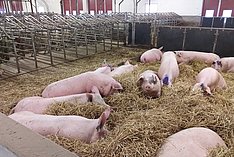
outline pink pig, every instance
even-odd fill
[[[162,51],[160,51],[164,48],[162,47],[161,47],[158,49],[154,48],[146,51],[140,56],[140,61],[143,63],[147,63],[151,62],[160,61],[162,56]]]
[[[179,75],[179,68],[176,60],[176,56],[174,52],[170,51],[166,52],[165,52],[162,57],[161,63],[158,71],[158,74],[161,80],[162,85],[166,85],[171,86],[173,82]]]
[[[218,134],[211,130],[206,128],[198,127],[193,127],[195,128],[191,128],[180,131],[179,132],[172,135],[165,140],[165,142],[158,153],[156,157],[207,157],[209,154],[209,150],[215,148],[219,146],[223,146],[224,148],[228,148],[223,140]]]
[[[130,61],[126,61],[125,64],[118,67],[114,68],[115,69],[108,74],[108,75],[112,77],[120,76],[120,75],[131,72],[137,67],[139,66],[137,65],[133,65],[128,62]]]
[[[210,67],[207,67],[200,71],[200,72],[196,77],[196,83],[193,88],[193,91],[200,88],[201,89],[211,95],[213,94],[211,92],[215,90],[217,88],[226,89],[227,87],[227,86],[226,82],[221,74],[216,70]]]
[[[52,83],[45,88],[42,93],[42,97],[48,98],[51,97],[55,97],[83,93],[98,92],[103,96],[108,96],[120,90],[123,90],[121,84],[114,79],[112,77],[102,73],[90,72],[87,72],[68,78]]]
[[[206,63],[207,64],[211,64],[216,60],[221,58],[217,55],[213,53],[204,52],[192,51],[175,51],[176,55],[177,62],[181,64],[184,63],[188,63],[192,61],[201,61]]]
[[[11,110],[11,113],[23,111],[30,111],[34,113],[41,114],[45,113],[48,108],[52,105],[56,103],[68,102],[73,104],[90,102],[99,104],[103,105],[108,106],[103,99],[99,93],[81,93],[83,94],[78,94],[65,96],[50,98],[45,98],[37,96],[31,97],[27,97],[19,101],[15,107]]]
[[[159,78],[156,72],[155,72],[151,70],[147,70],[145,71],[139,75],[139,77],[137,81],[137,85],[142,89],[144,94],[148,97],[157,98],[161,96],[161,83]]]
[[[96,141],[101,138],[106,136],[108,131],[104,128],[104,126],[110,114],[111,110],[110,108],[107,108],[101,115],[98,119],[88,119],[84,117],[71,115],[72,116],[59,116],[47,115],[37,114],[27,111],[23,111],[19,112],[9,115],[9,119],[10,118],[14,120],[35,132],[36,132],[44,136],[51,135],[55,135],[63,137],[70,138],[79,139],[87,143],[91,143]]]
[[[234,72],[234,57],[225,57],[223,58],[222,58],[213,62],[212,65],[213,68],[219,71],[226,72]]]

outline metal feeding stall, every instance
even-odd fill
[[[156,46],[157,36],[157,32],[159,27],[165,25],[173,26],[177,25],[181,22],[182,18],[178,15],[172,12],[158,13],[131,13],[128,12],[124,13],[115,13],[111,16],[113,16],[125,22],[126,32],[127,37],[126,42],[127,40],[127,45],[134,46],[141,46],[152,47]]]
[[[2,14],[0,18],[0,60],[1,64],[0,68],[3,73],[0,78],[6,78],[10,76],[16,75],[46,67],[73,60],[102,51],[109,50],[114,46],[118,47],[123,44],[124,41],[120,30],[125,30],[121,28],[122,22],[114,17],[103,14],[94,16],[87,14],[83,14],[76,16],[71,15],[67,16],[51,13],[45,14]]]
[[[92,15],[88,14],[72,15],[63,15],[52,13],[35,14],[31,13],[17,14],[11,14],[1,14],[0,19],[0,75],[2,79],[29,72],[42,68],[74,60],[103,51],[109,50],[114,47],[118,47],[122,45],[132,45],[130,46],[141,45],[154,46],[156,42],[156,36],[158,27],[162,25],[176,25],[181,17],[173,13],[136,14],[130,13],[123,13],[101,14]]]

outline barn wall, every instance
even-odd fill
[[[154,9],[158,12],[174,12],[180,15],[199,16],[201,16],[202,10],[203,0],[190,1],[188,0],[151,0],[151,4],[157,4],[157,7],[152,9]],[[134,6],[133,8],[134,3],[132,2],[135,0],[124,0],[122,4],[121,3],[120,11],[123,12],[133,12],[134,10]],[[138,5],[138,13],[145,13],[146,11],[146,4],[150,1],[148,0],[141,0],[139,4]],[[116,10],[118,13],[119,9],[118,4],[121,0],[116,0]],[[114,9],[114,5],[113,3],[113,7]]]

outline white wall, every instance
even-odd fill
[[[151,11],[159,12],[174,12],[180,15],[184,16],[200,16],[202,11],[203,0],[151,0],[151,4],[155,4],[157,5],[156,7],[151,9]],[[121,12],[133,12],[133,1],[136,1],[134,0],[124,0],[120,7],[120,13]],[[146,11],[146,4],[150,1],[148,0],[141,0],[138,4],[137,12],[140,13],[145,13]],[[122,0],[116,0],[116,12],[118,12],[119,10],[118,3]],[[114,0],[113,1],[113,12],[114,10]]]
[[[45,11],[43,12],[50,12],[61,13],[60,0],[37,0],[37,7],[38,11],[43,10]],[[26,13],[27,11],[29,12],[32,10],[30,9],[31,7],[29,2],[25,3],[23,1],[23,9]],[[35,7],[33,9],[35,12]],[[34,2],[33,0],[33,4],[34,6]]]

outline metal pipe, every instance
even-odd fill
[[[76,15],[80,14],[79,13],[78,0],[76,0]]]
[[[31,12],[34,13],[33,8],[32,0],[30,0]]]
[[[71,0],[69,0],[69,13],[72,14],[72,11]]]
[[[150,10],[151,0],[149,0],[149,12],[150,14]]]
[[[116,0],[114,0],[114,12],[116,12]]]
[[[10,13],[9,12],[8,8],[9,10],[8,5],[8,4],[7,0],[4,0],[5,8],[6,13]]]
[[[98,4],[97,6],[97,0],[95,0],[95,14],[99,13],[98,12],[98,6],[97,8]]]
[[[103,12],[104,13],[106,13],[107,12],[106,7],[106,0],[103,0],[104,5]]]
[[[34,0],[35,4],[35,9],[36,15],[38,13],[37,4],[37,0]]]
[[[219,17],[220,8],[221,6],[222,0],[219,0],[217,11],[217,15],[215,16]]]
[[[64,0],[60,0],[61,11],[61,15],[64,15]]]
[[[136,5],[134,5],[135,9],[134,8],[134,13],[137,13],[138,3],[142,0],[136,0]]]
[[[119,5],[119,13],[120,11],[120,7],[121,3],[125,0],[121,0],[118,5]]]

